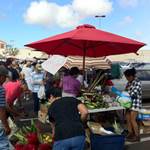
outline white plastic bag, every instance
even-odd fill
[[[45,99],[45,88],[42,84],[42,86],[40,86],[40,88],[37,94],[38,94],[38,98],[41,99]]]
[[[18,129],[18,128],[13,120],[9,117],[8,118],[9,127],[11,128],[11,132],[8,137],[10,139]]]
[[[117,95],[116,100],[118,103],[119,101],[119,104],[125,108],[131,108],[132,106],[132,101],[130,96],[128,92],[124,91],[122,92],[117,89],[118,88],[112,87],[111,90],[113,93]]]
[[[124,107],[125,108],[131,108],[132,106],[132,101],[129,95],[126,91],[123,91],[119,97],[118,95],[116,99],[120,104],[120,105]]]

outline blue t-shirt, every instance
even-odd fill
[[[42,72],[38,73],[34,72],[32,74],[32,83],[33,81],[32,87],[32,91],[36,93],[38,93],[39,90],[41,85],[40,82],[43,81],[44,77],[44,73]]]

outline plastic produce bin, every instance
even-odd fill
[[[122,135],[105,135],[105,136],[91,133],[90,137],[91,141],[91,150],[124,150],[125,137]]]

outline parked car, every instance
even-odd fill
[[[136,69],[137,74],[136,74],[140,81],[141,81],[142,85],[142,95],[143,99],[146,99],[150,98],[150,64],[148,64],[138,67],[134,68]],[[127,83],[127,81],[123,73],[126,70],[122,69],[121,70],[121,74],[119,79],[112,79],[112,81],[114,85],[114,88],[115,86],[118,90],[123,91],[124,91],[125,87]]]

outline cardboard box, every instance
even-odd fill
[[[100,131],[101,126],[102,127],[100,123],[92,122],[89,121],[87,124],[92,133],[97,134],[101,134]]]
[[[150,121],[149,120],[147,121],[142,121],[143,125],[146,126],[150,127]]]

